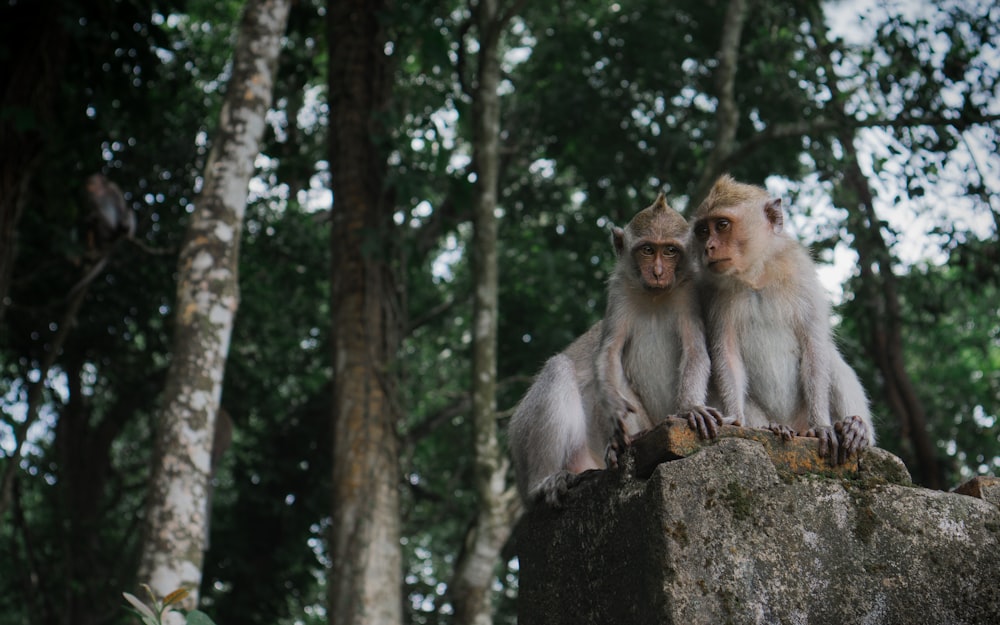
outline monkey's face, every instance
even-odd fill
[[[740,271],[743,264],[744,246],[739,233],[741,225],[736,216],[720,211],[698,220],[693,227],[696,240],[703,246],[703,253],[701,257],[702,265],[711,272],[718,275],[725,275]]]
[[[643,287],[648,290],[658,291],[667,289],[674,284],[677,270],[683,251],[679,242],[671,240],[661,241],[642,240],[632,247],[632,258]]]

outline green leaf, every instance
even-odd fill
[[[198,610],[192,610],[186,614],[186,621],[187,625],[215,625],[214,621],[206,614]]]
[[[133,607],[136,612],[141,618],[146,625],[159,625],[159,618],[149,607],[133,595],[127,592],[122,592],[124,597]]]

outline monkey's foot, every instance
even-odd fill
[[[569,490],[575,487],[580,483],[597,475],[600,470],[592,469],[578,474],[564,470],[551,475],[544,479],[535,490],[532,499],[535,504],[543,502],[553,508],[560,509],[564,507],[568,496]]]
[[[846,418],[834,424],[834,430],[839,441],[840,453],[837,464],[843,464],[850,456],[859,452],[868,447],[870,438],[870,433],[867,425],[861,417],[855,415]]]
[[[714,408],[699,405],[694,407],[685,414],[677,415],[682,418],[686,418],[690,427],[698,434],[701,439],[715,439],[718,435],[719,427],[724,424],[725,420],[722,414]]]
[[[552,507],[559,508],[563,507],[568,490],[577,482],[577,475],[567,471],[560,471],[545,478],[537,488],[533,498],[535,502],[543,502]]]
[[[771,431],[783,441],[788,441],[794,438],[797,434],[795,430],[786,425],[772,422],[768,424],[767,429]]]
[[[849,457],[868,446],[868,436],[867,425],[859,416],[852,416],[836,423],[833,427],[824,426],[811,428],[803,435],[819,438],[818,452],[820,456],[826,458],[832,466],[844,465]]]

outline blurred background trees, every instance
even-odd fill
[[[600,317],[610,260],[608,225],[625,221],[664,188],[675,208],[686,209],[715,169],[767,187],[788,199],[790,228],[825,262],[841,345],[871,394],[882,446],[901,456],[919,482],[942,489],[1000,466],[1000,178],[999,7],[976,0],[889,4],[797,1],[778,5],[747,0],[742,20],[725,20],[742,2],[589,1],[536,3],[435,0],[388,3],[379,10],[306,0],[292,3],[266,135],[250,186],[240,253],[240,297],[221,406],[233,423],[232,443],[218,464],[201,594],[204,608],[219,623],[326,623],[328,580],[357,564],[330,551],[336,479],[363,459],[345,446],[333,353],[350,331],[341,310],[345,277],[381,280],[366,297],[394,332],[351,353],[374,358],[368,381],[390,391],[375,417],[390,425],[395,460],[369,465],[399,493],[395,514],[402,560],[398,578],[404,623],[458,623],[450,584],[481,510],[489,448],[476,445],[473,392],[474,296],[482,270],[474,267],[474,206],[483,207],[481,129],[483,54],[499,58],[496,196],[495,388],[492,392],[501,447],[508,414],[541,363]],[[7,2],[0,13],[0,494],[0,623],[127,623],[119,592],[135,586],[155,426],[171,356],[177,260],[215,132],[242,2],[75,2]],[[75,311],[67,296],[86,271],[88,247],[82,182],[97,171],[119,184],[138,219],[136,238],[120,244]],[[369,54],[379,71],[347,75],[381,100],[354,118],[342,118],[346,76],[329,73],[353,54]],[[364,190],[382,212],[345,240],[342,219],[353,210],[348,164],[379,172]],[[512,623],[518,569],[508,547],[493,565],[493,620]],[[363,11],[373,11],[380,45],[351,46],[341,33]],[[359,123],[370,136],[369,152],[332,149]],[[726,23],[739,34],[736,48],[722,34]]]

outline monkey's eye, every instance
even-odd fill
[[[655,252],[654,248],[650,245],[645,245],[640,248],[640,253],[645,256],[652,256]]]
[[[668,246],[663,250],[666,257],[672,258],[677,256],[680,250],[675,246]]]
[[[731,223],[728,219],[720,219],[716,221],[716,231],[725,231],[730,227]]]
[[[707,239],[709,232],[709,227],[705,224],[698,224],[694,229],[694,233],[697,238],[702,239]]]

